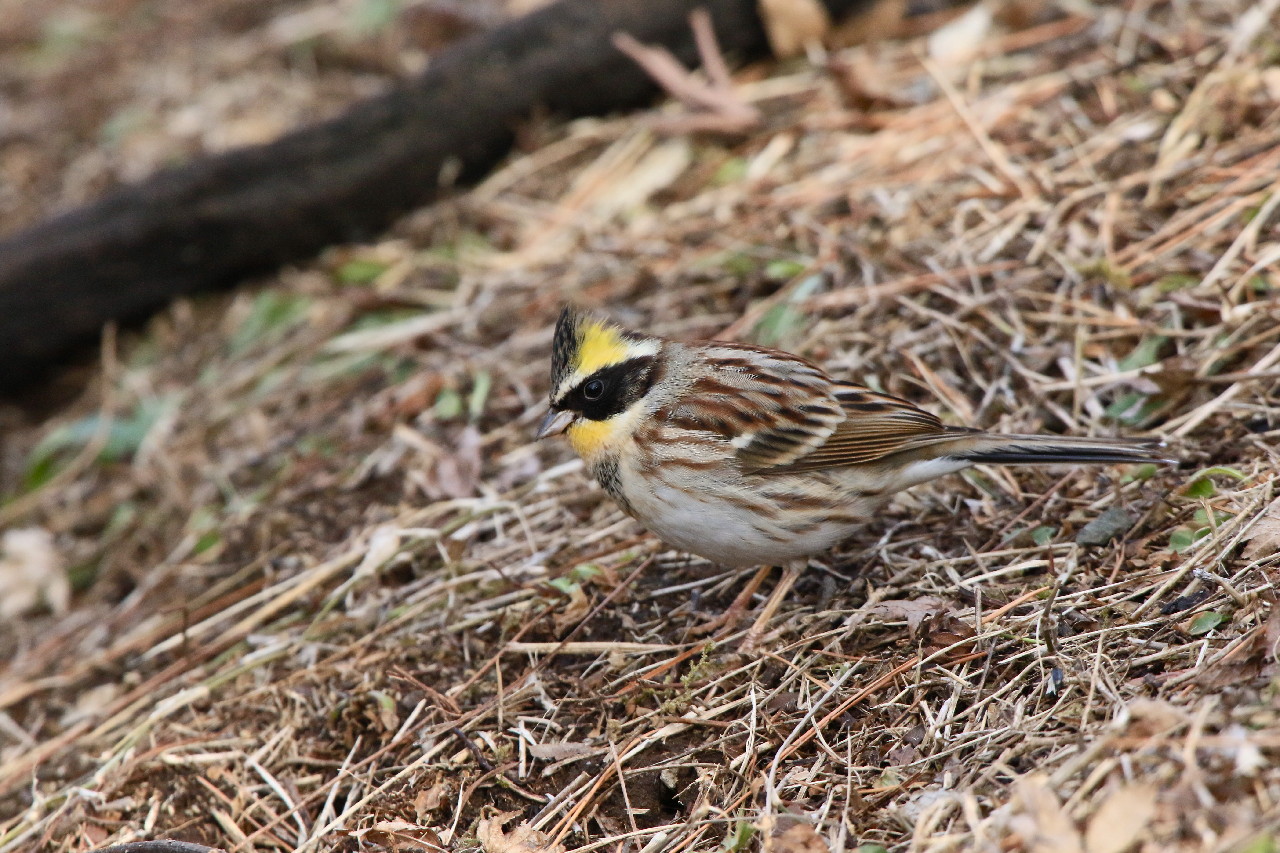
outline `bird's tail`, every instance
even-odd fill
[[[979,433],[957,436],[953,446],[947,449],[947,456],[976,464],[1057,464],[1159,462],[1175,462],[1164,441],[1158,439],[1136,438],[1101,438],[1006,434]]]

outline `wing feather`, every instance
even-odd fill
[[[814,364],[788,353],[746,345],[716,342],[701,348],[699,363],[712,369],[692,383],[684,401],[659,412],[659,418],[673,428],[710,432],[728,440],[733,445],[737,462],[746,473],[800,472],[855,465],[956,437],[956,430],[946,428],[937,417],[904,400],[855,385],[836,382]]]
[[[659,413],[658,417],[674,428],[710,432],[730,441],[738,462],[746,471],[767,470],[795,463],[823,445],[847,416],[835,396],[833,381],[817,366],[790,353],[740,344],[718,342],[698,347],[697,366],[705,372],[697,378],[683,396],[686,400]]]
[[[807,453],[773,466],[750,465],[744,459],[744,469],[758,473],[811,471],[866,463],[901,452],[955,439],[956,431],[945,427],[937,417],[904,400],[857,386],[841,384],[833,385],[832,396],[839,404],[844,417],[823,441],[811,447]]]

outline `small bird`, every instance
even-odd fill
[[[831,548],[875,516],[895,492],[977,464],[1122,463],[1162,460],[1160,440],[1001,434],[943,424],[938,417],[905,400],[833,378],[808,360],[780,350],[722,341],[684,343],[637,333],[585,312],[566,307],[554,333],[549,413],[539,428],[538,439],[564,433],[593,476],[622,509],[671,546],[725,566],[787,566]]]

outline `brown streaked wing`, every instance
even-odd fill
[[[807,454],[790,463],[773,467],[774,471],[803,472],[870,462],[895,453],[954,438],[955,432],[945,427],[937,417],[904,400],[857,386],[841,384],[835,387],[835,396],[846,416],[826,440]]]
[[[658,415],[675,426],[709,431],[732,441],[736,449],[735,457],[744,470],[753,471],[782,467],[803,458],[827,441],[846,415],[832,392],[834,383],[819,367],[790,353],[742,344],[717,342],[701,347],[699,366],[707,371],[694,382],[687,393],[688,401]]]

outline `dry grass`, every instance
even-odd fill
[[[735,138],[658,137],[641,116],[544,128],[539,143],[459,202],[422,211],[381,244],[340,249],[258,291],[177,306],[127,343],[108,342],[94,390],[46,424],[9,436],[8,482],[48,434],[64,436],[0,521],[50,531],[79,591],[69,612],[7,621],[0,636],[0,850],[71,850],[160,835],[237,849],[543,849],[708,850],[717,848],[1073,851],[1274,849],[1280,826],[1280,713],[1277,708],[1280,379],[1280,75],[1275,3],[1154,1],[1076,9],[985,38],[972,64],[926,60],[923,41],[882,44],[740,76],[738,94],[763,115],[762,126]],[[528,441],[542,408],[551,324],[567,298],[662,334],[760,339],[799,351],[850,377],[925,403],[949,421],[1004,429],[1168,435],[1183,463],[1166,469],[981,470],[919,488],[798,582],[755,651],[689,634],[749,579],[664,550],[591,486],[565,446]],[[1123,513],[1120,535],[1102,546],[1076,542],[1086,524]]]

